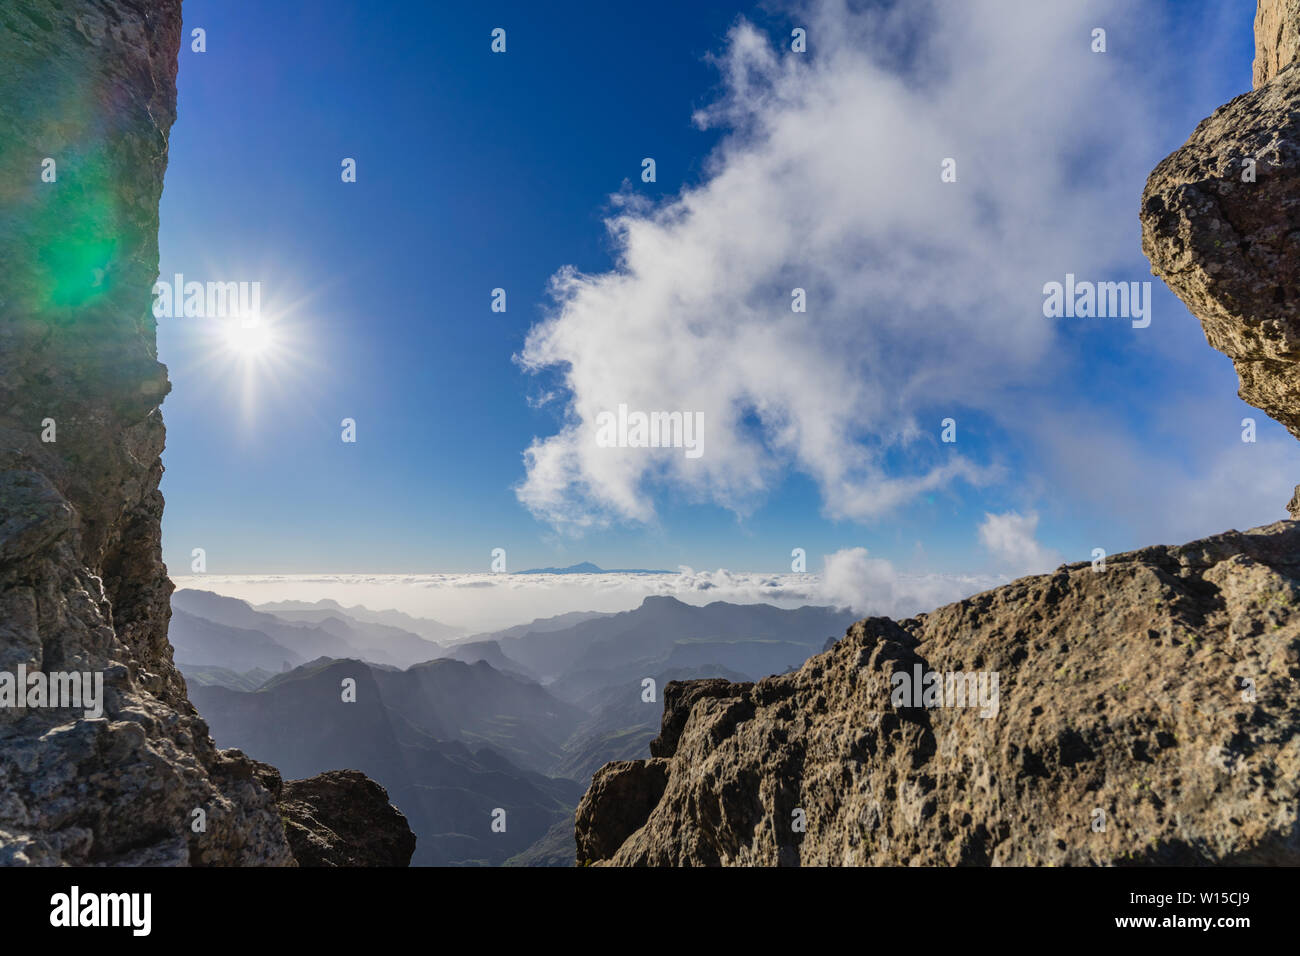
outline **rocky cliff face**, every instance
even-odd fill
[[[151,291],[158,267],[157,216],[176,97],[175,82],[181,27],[180,0],[11,0],[0,8],[0,319],[0,864],[294,864],[274,796],[258,779],[253,762],[236,751],[218,751],[188,699],[167,639],[171,587],[160,553],[162,423],[158,407],[169,388],[165,368],[157,361]],[[73,673],[102,678],[102,715],[85,708],[13,707],[19,669],[31,674]]]
[[[1255,20],[1256,57],[1253,68],[1253,86],[1257,89],[1300,56],[1300,0],[1259,0]]]
[[[1179,547],[1157,547],[1108,558],[1104,570],[1076,563],[904,621],[866,619],[796,672],[746,685],[704,680],[667,686],[662,731],[648,760],[608,764],[597,773],[576,814],[577,861],[635,865],[1072,865],[1150,863],[1300,863],[1300,685],[1300,524],[1283,522],[1244,533],[1232,532]],[[996,703],[973,692],[964,706],[904,706],[926,700],[895,699],[899,675],[913,676],[920,672],[998,675]]]
[[[597,773],[576,814],[577,862],[622,865],[875,865],[1300,864],[1300,523],[1286,521],[1243,533],[1234,531],[1179,547],[1154,547],[1020,581],[903,622],[869,618],[796,672],[748,684],[698,681],[667,686],[662,730],[647,760],[610,763]],[[1300,70],[1291,66],[1300,51],[1300,0],[1261,0],[1257,17],[1256,89],[1221,108],[1152,173],[1142,199],[1143,247],[1154,269],[1200,319],[1210,344],[1234,359],[1243,397],[1300,435],[1300,245]],[[934,672],[943,689],[930,698],[900,694]],[[1300,488],[1291,513],[1300,518]]]
[[[390,803],[387,790],[357,770],[329,771],[304,780],[281,783],[278,771],[268,765],[259,764],[259,777],[276,798],[294,857],[300,866],[323,867],[407,867],[417,843],[404,815]]]
[[[1150,176],[1141,201],[1142,243],[1155,275],[1163,279],[1200,321],[1209,343],[1232,359],[1240,380],[1240,398],[1263,410],[1300,438],[1300,247],[1294,237],[1300,225],[1300,71],[1291,67],[1300,45],[1300,0],[1261,0],[1256,21],[1255,91],[1237,97],[1201,123],[1185,145],[1161,162]]]

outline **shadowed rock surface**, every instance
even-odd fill
[[[280,785],[278,771],[263,764],[262,779],[275,794],[292,852],[300,867],[407,867],[417,843],[404,815],[390,803],[387,790],[356,770],[330,771],[304,780],[288,781]]]
[[[158,271],[158,209],[176,105],[175,79],[182,24],[180,0],[10,0],[0,7],[0,351],[0,672],[75,672],[103,676],[102,716],[85,710],[0,706],[0,865],[294,865],[277,806],[253,762],[238,751],[219,751],[189,700],[167,638],[171,584],[161,559],[159,483],[164,434],[159,405],[169,389],[166,370],[157,360],[151,290]],[[337,833],[355,834],[338,820],[345,796],[364,788],[348,777],[342,791],[312,786],[290,818],[326,818]],[[376,817],[374,794],[366,792],[363,820]]]
[[[1232,359],[1240,381],[1239,397],[1273,417],[1300,438],[1300,241],[1300,70],[1292,68],[1300,25],[1300,0],[1261,0],[1256,21],[1255,91],[1238,96],[1201,123],[1184,146],[1162,161],[1150,175],[1141,201],[1142,246],[1155,274],[1165,281],[1200,321],[1209,343]]]
[[[1282,522],[1245,533],[1231,532],[1179,547],[1154,547],[1109,558],[1101,573],[1085,562],[1019,581],[909,620],[866,619],[796,672],[747,685],[698,680],[666,688],[664,726],[651,760],[611,763],[598,772],[576,815],[577,861],[637,865],[1018,865],[1300,863],[1297,799],[1300,763],[1300,524]],[[986,719],[973,707],[894,707],[891,674],[927,670],[999,673],[998,713]]]
[[[169,583],[160,553],[162,423],[158,406],[170,385],[156,355],[150,290],[157,274],[157,214],[175,105],[175,78],[181,27],[180,2],[53,3],[18,0],[0,12],[0,191],[0,486],[0,670],[103,672],[104,715],[86,719],[79,710],[0,710],[0,862],[39,864],[287,864],[293,861],[272,801],[243,755],[217,751],[191,705],[167,640]],[[198,808],[206,813],[206,832],[193,833],[190,815]],[[43,157],[55,159],[55,182],[41,181]],[[54,421],[53,441],[41,441],[48,420]]]

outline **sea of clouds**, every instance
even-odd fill
[[[393,609],[461,628],[468,634],[491,631],[571,611],[617,612],[633,609],[650,595],[667,595],[697,606],[718,601],[737,603],[767,603],[787,609],[811,604],[845,607],[863,615],[878,614],[898,617],[929,609],[1003,583],[1002,577],[899,573],[887,560],[871,557],[864,548],[852,548],[827,556],[821,573],[768,573],[682,568],[671,574],[500,574],[486,573],[242,575],[205,574],[173,577],[176,587],[206,590],[258,604],[288,600],[313,602],[328,597],[347,607],[359,604],[375,610]]]

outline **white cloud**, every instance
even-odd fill
[[[987,513],[978,530],[980,541],[992,554],[999,563],[1016,573],[1027,574],[1044,573],[1062,564],[1060,555],[1054,551],[1043,547],[1036,539],[1039,516],[1033,512],[1026,514],[1011,511],[1001,514]]]
[[[1042,284],[1065,273],[1094,274],[1113,263],[1114,250],[1132,251],[1132,218],[1112,214],[1132,206],[1150,120],[1124,58],[1089,53],[1090,28],[1104,20],[1114,34],[1128,19],[1118,0],[1081,5],[1014,0],[943,3],[912,0],[892,10],[849,11],[844,3],[828,0],[808,7],[809,54],[793,55],[742,20],[719,58],[726,94],[696,119],[732,130],[709,164],[706,180],[655,209],[629,196],[608,224],[617,246],[617,268],[599,276],[563,269],[553,278],[554,313],[532,329],[519,359],[527,369],[556,371],[566,391],[565,422],[556,434],[536,439],[525,453],[526,475],[516,494],[536,515],[572,530],[617,520],[652,521],[659,490],[748,513],[792,468],[815,479],[828,517],[860,520],[879,516],[954,482],[987,483],[1001,474],[934,440],[939,418],[960,405],[1005,418],[1017,412],[1002,390],[1050,380],[1054,327],[1041,316]],[[706,454],[692,461],[678,449],[609,449],[595,444],[595,418],[623,402],[634,410],[703,412]],[[941,159],[957,159],[958,183],[940,182]],[[806,289],[807,313],[791,312],[791,289]]]
[[[915,575],[900,574],[889,560],[871,557],[865,548],[858,547],[840,550],[826,557],[820,594],[825,603],[840,607],[847,607],[860,614],[901,618],[923,611],[928,611],[1003,583],[1005,579],[991,576]]]
[[[1246,529],[1285,518],[1285,506],[1300,475],[1300,443],[1234,398],[1235,374],[1226,359],[1227,374],[1212,384],[1220,386],[1209,395],[1162,394],[1135,405],[1127,414],[1146,431],[1159,433],[1161,442],[1148,441],[1123,429],[1124,417],[1082,405],[1039,407],[1024,415],[1020,426],[1041,451],[1042,482],[1037,495],[1063,503],[1056,517],[1068,516],[1078,524],[1066,545],[1070,560],[1090,560],[1092,548],[1101,547],[1110,554],[1154,544],[1177,544],[1233,528]],[[1262,429],[1256,443],[1242,442],[1240,421],[1244,414],[1258,418]],[[1193,319],[1185,317],[1188,336],[1195,336],[1204,348],[1203,336]],[[1204,380],[1189,377],[1190,389],[1205,389]]]
[[[763,602],[785,607],[824,603],[820,577],[814,574],[771,574],[754,572],[698,571],[684,567],[674,574],[544,574],[442,573],[428,574],[202,575],[173,577],[177,587],[212,591],[258,604],[286,600],[314,601],[329,597],[345,605],[361,604],[373,609],[395,609],[416,616],[429,618],[472,632],[494,630],[570,611],[622,612],[639,606],[648,595],[668,595],[698,606],[719,600],[737,603]]]
[[[616,612],[637,608],[648,595],[667,595],[697,606],[719,601],[742,604],[765,603],[787,608],[809,605],[832,605],[866,613],[903,616],[934,607],[1001,583],[993,578],[899,575],[888,562],[867,559],[864,549],[852,549],[827,557],[825,574],[740,572],[683,568],[668,574],[525,574],[455,573],[426,574],[198,575],[173,577],[177,587],[212,591],[258,604],[287,600],[314,601],[329,597],[346,606],[360,604],[376,610],[394,609],[475,632],[498,629],[570,611]]]

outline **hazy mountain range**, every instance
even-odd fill
[[[174,595],[171,639],[194,704],[209,723],[215,741],[276,765],[288,777],[306,777],[329,769],[358,769],[383,785],[418,835],[414,864],[572,865],[572,811],[595,770],[610,760],[644,757],[660,723],[662,687],[670,680],[717,676],[740,681],[795,668],[853,622],[853,614],[813,606],[788,611],[765,605],[711,604],[700,608],[669,597],[650,597],[631,612],[565,614],[487,634],[464,636],[439,622],[327,601],[259,605],[196,590],[179,590]],[[492,814],[506,810],[504,833],[491,829]],[[356,699],[343,701],[348,681]]]
[[[430,619],[416,617],[394,610],[373,611],[361,605],[346,607],[331,599],[323,599],[313,603],[294,601],[271,602],[259,606],[260,610],[272,613],[287,620],[314,623],[331,616],[342,616],[354,621],[399,628],[433,642],[455,639],[464,634],[460,629]]]

